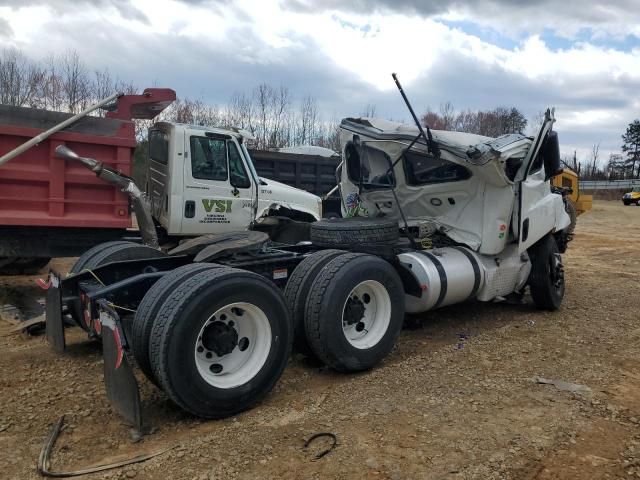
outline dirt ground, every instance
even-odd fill
[[[640,478],[640,240],[640,208],[599,200],[592,211],[579,218],[576,236],[565,258],[568,288],[561,311],[539,312],[529,302],[524,305],[469,303],[429,313],[411,329],[405,329],[393,353],[376,370],[358,375],[340,375],[294,357],[276,388],[261,405],[232,419],[202,422],[182,412],[147,381],[143,381],[143,401],[156,432],[133,444],[129,430],[110,409],[104,394],[100,349],[79,331],[68,330],[69,353],[59,357],[50,352],[43,338],[9,335],[12,325],[0,320],[0,477],[10,479],[37,478],[35,464],[44,440],[59,415],[66,414],[67,428],[62,432],[53,454],[52,469],[69,470],[174,446],[172,450],[145,463],[92,475],[86,478],[247,479],[295,478],[306,479],[573,479]],[[0,296],[25,299],[34,293],[33,278],[0,277]],[[314,461],[314,453],[324,448],[321,441],[305,452],[303,441],[316,432],[334,432],[339,445],[325,457]],[[590,392],[572,392],[535,381],[536,376],[588,386]],[[69,259],[57,265],[68,269]]]

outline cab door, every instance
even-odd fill
[[[169,197],[169,160],[173,145],[169,145],[172,138],[168,132],[158,126],[149,130],[148,139],[148,164],[146,190],[149,199],[153,217],[157,219],[164,225],[168,225]]]
[[[253,202],[255,187],[245,167],[236,142],[231,136],[196,130],[191,130],[186,134],[185,143],[184,184],[182,229],[181,235],[200,235],[210,233],[222,233],[248,229],[253,219]]]
[[[553,229],[556,221],[556,211],[553,197],[550,193],[550,181],[545,179],[544,163],[540,150],[555,121],[552,110],[547,110],[544,121],[538,134],[535,138],[515,178],[518,189],[519,202],[513,216],[517,218],[519,244],[518,253],[522,253]]]

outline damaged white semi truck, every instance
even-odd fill
[[[565,289],[561,250],[566,249],[568,220],[561,195],[551,192],[549,180],[561,167],[552,111],[548,111],[538,134],[534,138],[513,134],[495,138],[452,132],[430,131],[426,128],[363,118],[343,120],[339,129],[343,159],[337,173],[345,218],[322,220],[311,224],[309,241],[292,244],[273,243],[256,231],[223,241],[213,235],[189,240],[167,254],[152,248],[123,242],[98,246],[83,255],[67,278],[51,272],[47,302],[47,337],[57,350],[64,350],[64,322],[73,322],[104,343],[106,394],[116,409],[140,430],[143,424],[137,380],[132,371],[131,356],[146,376],[182,408],[204,418],[220,418],[246,409],[262,399],[277,382],[286,365],[293,344],[340,372],[360,371],[374,367],[391,351],[402,327],[405,312],[419,313],[466,300],[494,301],[523,294],[527,286],[537,307],[554,311],[560,307]],[[415,120],[415,115],[398,82],[398,86]]]

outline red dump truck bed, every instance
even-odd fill
[[[9,226],[126,228],[131,226],[128,198],[115,187],[100,180],[90,171],[75,162],[67,162],[54,156],[54,150],[59,144],[64,144],[82,156],[95,158],[126,174],[130,173],[133,154],[136,143],[133,118],[152,118],[175,99],[175,92],[168,89],[148,89],[141,95],[130,95],[119,97],[116,110],[108,112],[106,118],[84,117],[63,131],[57,133],[0,167],[0,225]],[[35,109],[7,106],[0,106],[0,155],[5,153],[68,118],[71,114]]]
[[[126,174],[131,172],[133,154],[136,144],[134,119],[152,119],[175,100],[175,91],[168,89],[147,89],[140,95],[121,95],[114,105],[110,105],[105,118],[90,116],[81,119],[17,156],[0,165],[0,275],[35,271],[52,257],[65,256],[77,256],[98,243],[121,239],[132,234],[126,230],[131,226],[129,199],[113,185],[97,178],[94,173],[77,162],[56,158],[54,152],[57,145],[65,145],[82,156],[94,158]],[[73,115],[65,113],[0,105],[0,157]]]

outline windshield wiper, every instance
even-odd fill
[[[425,125],[427,130],[426,134],[413,109],[397,77],[397,73],[392,73],[392,76],[396,84],[415,123],[419,130],[420,134],[412,144],[421,136],[424,138],[427,143],[428,153],[430,153],[436,157],[440,157],[440,152],[439,148],[437,144],[433,139],[431,131],[428,125]]]

